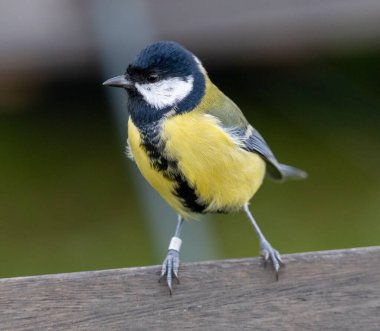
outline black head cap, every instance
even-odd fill
[[[174,77],[184,77],[194,73],[195,71],[199,70],[195,56],[178,43],[170,41],[160,41],[147,46],[139,52],[130,66],[128,67],[127,71],[132,77],[134,73],[143,72],[153,72],[159,74],[161,78]]]

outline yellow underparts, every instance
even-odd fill
[[[194,188],[200,202],[208,205],[206,212],[222,210],[231,211],[239,209],[248,202],[261,185],[265,174],[265,162],[257,154],[246,151],[238,147],[235,142],[220,126],[215,117],[197,111],[193,111],[165,119],[162,125],[162,138],[166,141],[165,150],[165,155],[178,161],[178,167],[189,183]],[[157,190],[172,208],[186,218],[191,217],[191,213],[182,204],[180,199],[173,194],[174,183],[152,168],[148,157],[141,147],[140,134],[130,118],[129,123],[129,144],[137,165],[143,175],[153,188]]]

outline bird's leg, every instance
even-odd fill
[[[174,235],[171,240],[168,250],[168,253],[163,263],[161,272],[161,276],[159,281],[166,278],[166,280],[169,290],[171,296],[172,294],[172,278],[176,279],[177,283],[179,283],[178,273],[180,260],[179,258],[179,254],[182,241],[180,237],[181,228],[183,223],[183,218],[178,214],[178,220],[176,230]]]
[[[260,245],[260,254],[264,259],[265,263],[269,261],[271,262],[275,270],[276,274],[276,278],[278,281],[278,274],[280,267],[283,263],[281,259],[281,257],[278,251],[274,249],[271,245],[266,239],[260,229],[252,215],[248,207],[248,203],[244,205],[244,210],[248,217],[258,237]]]

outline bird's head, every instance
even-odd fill
[[[205,89],[205,79],[206,73],[197,57],[177,43],[173,42],[162,41],[150,45],[140,51],[132,63],[128,66],[124,75],[118,76],[110,79],[102,83],[105,85],[124,88],[128,92],[129,98],[129,110],[133,120],[146,124],[150,122],[159,120],[169,112],[181,113],[190,111],[196,107],[204,95]]]

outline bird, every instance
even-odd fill
[[[249,202],[262,184],[266,176],[276,181],[283,181],[287,179],[303,179],[308,176],[305,171],[279,162],[262,136],[247,120],[238,106],[212,83],[205,68],[199,58],[175,41],[159,41],[148,45],[140,51],[126,69],[124,74],[106,80],[103,85],[125,89],[128,96],[128,130],[127,147],[128,153],[146,180],[178,214],[177,224],[169,245],[167,255],[162,265],[160,280],[164,279],[172,295],[172,280],[179,280],[180,250],[182,243],[180,234],[184,220],[198,219],[200,214],[217,213],[230,213],[243,210],[251,223],[259,241],[260,253],[264,260],[272,265],[278,280],[278,273],[283,262],[278,251],[273,248],[260,229],[249,208]]]

